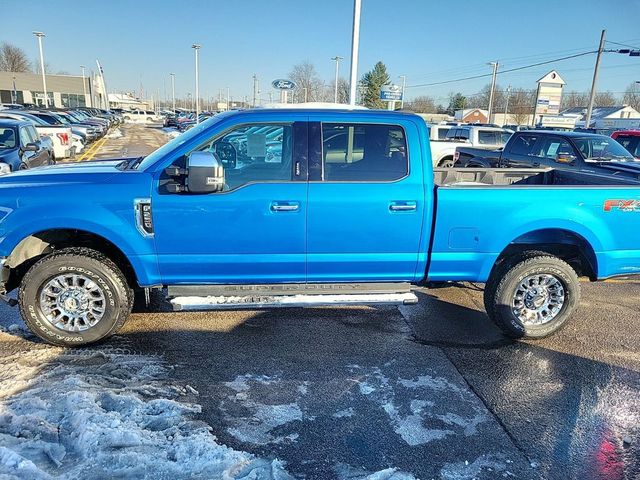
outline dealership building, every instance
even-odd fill
[[[46,74],[47,96],[49,100],[48,104],[59,108],[66,107],[99,106],[103,96],[99,88],[95,88],[99,82],[94,82],[91,78],[74,75],[58,75]],[[7,103],[30,104],[44,106],[43,78],[41,74],[17,72],[8,72],[0,71],[0,103]]]

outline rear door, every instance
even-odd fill
[[[395,123],[368,121],[364,123],[341,122],[339,117],[327,117],[326,121],[310,123],[309,181],[307,228],[307,281],[314,282],[383,281],[410,281],[415,280],[425,208],[432,208],[425,203],[421,149],[418,131],[415,125],[408,121]],[[414,156],[409,167],[409,152]]]

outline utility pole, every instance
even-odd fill
[[[230,110],[231,105],[230,104],[230,87],[227,87],[227,110]]]
[[[46,83],[45,67],[43,54],[42,39],[45,35],[43,32],[35,31],[33,33],[38,39],[40,59],[43,85],[44,103],[45,108],[49,107],[48,106],[48,99]]]
[[[506,125],[507,121],[508,109],[510,94],[511,89],[511,85],[510,84],[507,88],[507,92],[505,104],[505,108],[503,122],[503,126]]]
[[[339,70],[339,61],[343,59],[344,58],[340,56],[336,56],[331,59],[336,62],[335,75],[334,96],[334,103],[338,103],[338,92]]]
[[[255,73],[253,76],[253,105],[254,109],[257,105],[258,87],[258,79]]]
[[[402,78],[402,89],[401,96],[402,94],[401,103],[401,107],[399,108],[403,109],[404,107],[405,88],[406,86],[406,75],[399,75],[399,78]]]
[[[493,112],[493,105],[494,95],[498,65],[498,61],[494,62],[487,64],[493,67],[492,80],[491,86],[489,103],[488,110],[488,123],[492,123],[491,119]]]
[[[200,108],[199,87],[199,75],[198,54],[199,50],[202,46],[194,43],[192,46],[195,52],[195,98],[196,120],[196,124],[199,123]]]
[[[585,128],[589,128],[590,124],[593,107],[595,98],[597,81],[598,77],[599,69],[601,58],[603,52],[605,41],[605,36],[606,30],[602,30],[600,40],[593,76],[592,83],[586,117],[585,118]]]
[[[361,0],[354,0],[354,12],[353,16],[352,39],[351,59],[350,76],[350,90],[349,103],[352,107],[356,105],[357,77],[359,43],[360,27],[361,5]]]

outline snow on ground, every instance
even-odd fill
[[[180,132],[176,129],[173,127],[164,127],[163,126],[162,131],[166,134],[171,138],[174,138],[180,135]]]
[[[116,128],[116,129],[104,136],[107,138],[111,139],[115,139],[123,137],[123,135],[120,129],[118,128]]]
[[[218,443],[209,426],[195,418],[201,407],[191,401],[197,400],[197,393],[193,387],[173,385],[168,382],[171,368],[158,357],[134,354],[122,349],[105,347],[100,350],[66,350],[32,343],[22,350],[4,358],[0,369],[0,478],[34,480],[54,478],[74,479],[131,478],[177,479],[182,478],[265,479],[283,480],[292,478],[279,461],[258,458],[248,453],[232,449]]]

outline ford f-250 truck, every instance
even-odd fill
[[[131,309],[135,292],[161,287],[176,310],[367,304],[409,304],[418,301],[410,287],[427,282],[458,281],[486,282],[485,303],[488,316],[511,337],[539,338],[558,330],[576,310],[580,295],[579,276],[595,280],[640,273],[640,188],[615,185],[597,186],[580,173],[529,169],[433,169],[425,121],[411,114],[387,111],[268,109],[222,113],[200,124],[144,158],[61,165],[20,172],[0,178],[1,297],[15,304],[11,291],[17,289],[17,302],[27,326],[41,338],[56,345],[82,345],[106,338],[121,328]],[[279,142],[281,154],[265,161],[273,142]]]
[[[529,130],[514,133],[504,147],[496,150],[485,150],[467,147],[457,147],[455,155],[455,167],[528,168],[550,168],[577,171],[590,175],[615,176],[614,183],[640,184],[640,163],[620,144],[614,139],[603,135],[578,132],[571,132],[540,130],[541,131]]]

